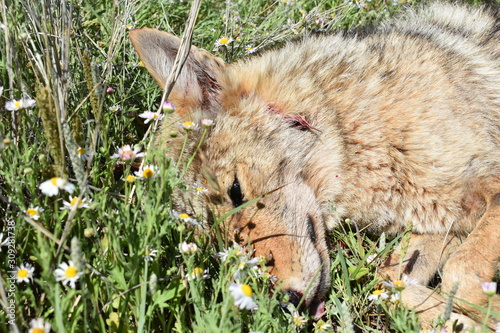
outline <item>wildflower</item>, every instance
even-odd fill
[[[219,252],[215,255],[221,258],[221,261],[224,262],[231,256],[235,256],[239,257],[244,255],[245,253],[241,247],[240,245],[236,244],[233,247],[226,250],[222,252]]]
[[[139,114],[139,117],[147,119],[143,122],[146,124],[150,122],[152,120],[156,120],[156,119],[160,120],[163,119],[164,116],[165,115],[158,112],[149,111],[145,111],[144,113]]]
[[[307,319],[306,319],[297,312],[296,311],[292,318],[292,322],[295,327],[299,327],[299,328],[303,326],[307,323]]]
[[[51,327],[50,323],[46,322],[41,318],[36,318],[38,319],[32,319],[30,323],[31,329],[27,332],[29,333],[49,333],[51,328]]]
[[[487,296],[491,296],[495,295],[497,287],[497,283],[495,282],[483,282],[481,284],[483,291]]]
[[[206,279],[210,278],[210,275],[208,274],[208,270],[203,270],[203,269],[199,267],[195,267],[191,273],[191,274],[188,275],[188,279],[190,280],[199,279]]]
[[[32,265],[28,264],[21,264],[21,266],[20,267],[16,267],[16,273],[17,281],[18,283],[23,282],[28,282],[32,279],[33,273],[35,269]]]
[[[71,210],[75,210],[81,208],[90,208],[89,203],[91,203],[91,201],[84,198],[85,199],[79,199],[76,195],[75,197],[71,196],[69,198],[70,201],[63,201],[64,206],[59,209],[63,210],[67,210],[65,209]]]
[[[44,209],[37,206],[36,207],[30,208],[27,209],[26,213],[34,220],[38,220],[40,216],[40,214]]]
[[[110,106],[108,109],[109,111],[116,112],[120,110],[120,106],[118,105],[112,105],[114,106]]]
[[[319,322],[315,323],[314,324],[314,331],[316,332],[329,331],[333,329],[332,325],[329,323],[323,322],[325,321],[320,320]]]
[[[215,47],[227,46],[229,44],[233,41],[233,38],[230,38],[224,37],[219,39],[218,39],[215,44]]]
[[[150,165],[145,165],[147,166],[143,166],[139,169],[140,170],[135,172],[135,176],[140,179],[146,179],[155,178],[157,175],[159,171],[158,167]]]
[[[135,179],[136,177],[135,176],[130,174],[131,175],[128,175],[125,179],[127,182],[132,183]]]
[[[187,131],[196,130],[198,129],[198,126],[194,123],[190,121],[187,121],[181,124],[180,125],[181,128]]]
[[[241,309],[247,309],[249,310],[258,308],[253,300],[252,296],[253,292],[250,286],[246,284],[231,283],[229,287],[229,291],[231,292],[231,295],[234,299],[234,304]]]
[[[197,194],[201,194],[206,193],[209,191],[206,188],[202,187],[199,183],[195,182],[192,187],[195,189],[196,193]]]
[[[58,194],[60,189],[63,189],[69,193],[73,193],[76,187],[65,179],[58,177],[54,177],[44,182],[39,185],[39,189],[41,190],[43,194],[45,194],[49,196],[53,196]]]
[[[385,293],[383,290],[377,289],[378,290],[374,290],[370,296],[368,296],[368,299],[374,301],[379,299],[379,298],[383,299],[387,299],[389,297],[386,291]]]
[[[33,107],[35,105],[36,101],[32,99],[22,99],[18,100],[15,100],[9,101],[5,104],[5,108],[10,111],[16,111],[20,109]]]
[[[257,50],[251,46],[246,46],[247,54],[251,54],[255,52]]]
[[[211,119],[203,119],[201,122],[204,127],[208,128],[213,126],[214,125],[214,121]]]
[[[82,147],[78,147],[77,152],[79,158],[85,161],[87,161],[89,157],[89,153],[87,149]]]
[[[95,233],[93,228],[88,228],[84,229],[84,236],[87,238],[92,237],[94,234]]]
[[[2,86],[0,86],[0,97],[3,93],[4,87]]]
[[[259,258],[258,257],[256,258],[248,259],[244,257],[240,257],[240,262],[238,265],[238,270],[242,270],[246,268],[251,269],[252,269],[256,268],[259,262]]]
[[[140,61],[135,65],[138,67],[145,67],[144,63],[141,61]]]
[[[400,291],[404,290],[405,288],[409,286],[418,284],[417,280],[406,275],[405,275],[402,280],[390,281],[389,282],[383,281],[382,283],[387,287]]]
[[[0,251],[1,253],[1,248],[4,246],[9,244],[10,242],[10,237],[7,237],[4,241],[3,238],[3,233],[0,233]]]
[[[126,26],[126,30],[130,30],[129,31],[134,29],[134,26],[129,24],[127,25]]]
[[[56,278],[56,281],[63,281],[63,285],[67,285],[69,282],[69,284],[73,289],[75,288],[75,284],[76,282],[83,273],[84,272],[79,272],[72,261],[70,260],[68,264],[64,263],[64,262],[59,265],[59,268],[54,271],[54,274]]]
[[[7,147],[10,145],[11,141],[9,138],[4,138],[3,141],[2,140],[4,146]]]
[[[143,257],[144,257],[144,260],[149,261],[153,261],[156,256],[157,256],[157,250],[148,249]]]
[[[120,148],[119,148],[117,153],[114,154],[110,157],[115,158],[119,158],[124,161],[132,161],[139,157],[144,157],[146,153],[142,152],[141,152],[140,148],[136,147],[132,150],[130,145],[126,145]]]
[[[171,102],[167,101],[164,101],[162,105],[162,111],[168,114],[173,113],[175,111],[175,107],[174,106]]]
[[[182,213],[180,214],[175,211],[172,211],[172,214],[176,217],[185,222],[188,227],[189,228],[193,228],[199,225],[198,221],[189,215],[185,213]]]
[[[182,253],[187,254],[192,254],[197,252],[198,250],[198,248],[196,244],[194,243],[181,242],[183,243],[179,244],[179,249]]]
[[[111,87],[109,87],[106,89],[106,93],[109,94],[113,94],[115,91],[115,89]]]

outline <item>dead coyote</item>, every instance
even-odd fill
[[[493,280],[499,266],[500,242],[500,37],[498,15],[489,10],[435,2],[423,10],[413,10],[366,35],[336,34],[325,37],[311,37],[230,65],[194,47],[170,96],[178,117],[199,124],[202,119],[213,119],[215,124],[204,141],[185,179],[186,184],[197,182],[209,189],[204,206],[197,206],[191,195],[178,191],[174,203],[194,214],[204,210],[210,224],[211,212],[224,213],[254,198],[271,193],[226,220],[224,229],[230,239],[243,243],[251,242],[257,254],[269,255],[271,273],[280,278],[293,303],[302,299],[312,314],[321,315],[330,283],[330,262],[325,233],[347,218],[376,232],[401,233],[410,222],[413,226],[412,235],[400,270],[398,249],[382,266],[381,275],[400,280],[399,272],[417,280],[419,284],[407,287],[402,297],[409,306],[416,306],[424,323],[443,313],[448,292],[458,282],[453,316],[468,326],[485,315],[458,298],[484,307],[488,303],[480,283]],[[145,28],[129,33],[133,44],[145,65],[160,86],[164,86],[180,43],[178,38],[164,32]],[[180,158],[183,136],[170,137],[171,127],[163,126],[155,144],[175,160]],[[193,155],[202,131],[192,131],[183,158]],[[440,271],[442,293],[435,292],[425,285]],[[495,295],[493,309],[500,313],[500,300]]]

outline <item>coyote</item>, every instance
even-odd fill
[[[374,232],[400,234],[411,222],[412,234],[405,250],[397,249],[382,266],[379,273],[394,280],[407,276],[420,282],[404,289],[403,300],[418,311],[424,324],[443,313],[450,290],[458,284],[452,317],[468,328],[485,315],[471,304],[485,307],[488,301],[480,283],[493,280],[499,266],[500,250],[500,37],[498,16],[493,10],[436,2],[428,7],[412,10],[370,32],[361,34],[347,33],[310,37],[229,65],[194,46],[169,98],[176,107],[175,116],[199,124],[202,119],[212,119],[214,123],[201,146],[197,148],[203,130],[189,132],[189,141],[184,148],[183,138],[169,135],[174,129],[165,123],[157,136],[156,145],[175,161],[197,154],[184,180],[186,184],[198,183],[209,189],[202,206],[181,190],[175,194],[175,204],[194,214],[204,213],[208,225],[214,213],[219,216],[255,198],[261,198],[227,219],[222,227],[228,238],[242,244],[251,243],[256,255],[267,255],[271,273],[279,279],[291,302],[297,304],[301,299],[312,315],[321,316],[330,283],[330,259],[325,233],[347,219]],[[130,32],[131,40],[145,66],[160,86],[164,86],[180,44],[179,39],[165,32],[144,28]],[[438,271],[442,278],[441,294],[426,286]],[[499,294],[493,298],[493,310],[500,314]]]

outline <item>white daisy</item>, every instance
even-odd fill
[[[12,111],[16,111],[20,109],[33,107],[36,103],[36,101],[32,99],[22,99],[18,100],[14,100],[6,102],[5,107],[7,110]]]
[[[70,260],[68,264],[64,263],[64,262],[59,265],[59,268],[54,271],[54,274],[56,278],[56,281],[62,281],[63,285],[67,285],[69,283],[70,287],[74,289],[75,288],[75,284],[76,282],[83,273],[84,272],[79,272],[72,261]]]
[[[162,105],[162,108],[163,112],[168,113],[166,114],[173,113],[175,111],[175,107],[174,106],[171,102],[167,101],[164,101]]]
[[[197,267],[193,269],[193,270],[188,276],[188,280],[202,279],[206,279],[210,278],[209,272],[208,269],[206,270],[201,269],[203,268]]]
[[[92,203],[90,199],[87,200],[86,198],[80,199],[76,196],[70,196],[69,198],[69,202],[67,201],[63,201],[64,206],[59,209],[64,210],[70,210],[82,208],[90,208],[89,204]]]
[[[195,227],[199,225],[198,221],[189,215],[185,213],[180,213],[180,214],[174,210],[173,212],[172,210],[172,215],[173,215],[184,222],[189,229],[195,228]]]
[[[201,194],[209,192],[207,191],[209,190],[203,187],[203,186],[196,182],[192,185],[192,188],[196,189],[195,190],[196,194]]]
[[[192,254],[197,252],[198,250],[198,248],[196,244],[194,243],[181,242],[183,243],[179,244],[179,249],[182,253],[187,254]]]
[[[219,39],[218,39],[215,44],[215,47],[227,46],[229,44],[233,41],[233,38],[230,38],[224,37]]]
[[[41,190],[43,194],[45,194],[49,196],[53,196],[58,194],[60,189],[63,189],[69,193],[73,193],[74,189],[75,191],[75,186],[69,182],[65,179],[58,177],[54,177],[44,182],[39,185],[39,189]]]
[[[374,301],[380,299],[386,299],[390,296],[384,290],[376,289],[378,290],[374,290],[370,296],[368,296],[368,299]]]
[[[120,110],[120,105],[114,105],[112,106],[111,106],[107,109],[112,112],[116,112]]]
[[[18,283],[23,282],[30,282],[33,276],[33,273],[35,269],[32,265],[28,264],[21,264],[21,266],[20,267],[16,267],[16,278]]]
[[[158,112],[149,111],[145,111],[144,113],[139,114],[139,118],[140,117],[145,119],[144,123],[146,124],[153,120],[159,119],[158,120],[164,119],[163,118],[164,116],[165,115]]]
[[[258,308],[256,304],[253,300],[253,292],[250,286],[246,284],[231,283],[229,287],[229,291],[231,292],[231,295],[234,299],[234,304],[241,309],[247,309],[249,310]]]
[[[198,130],[199,127],[194,123],[190,121],[186,121],[181,124],[179,124],[179,126],[180,128],[186,130],[184,131]]]
[[[30,329],[27,333],[49,333],[51,328],[51,326],[49,322],[45,322],[42,318],[38,318],[36,319],[32,319],[30,323]]]
[[[115,158],[119,158],[124,161],[132,161],[137,158],[140,157],[144,157],[145,153],[141,151],[139,147],[135,147],[133,151],[130,145],[126,145],[120,148],[119,148],[117,153],[114,154],[110,157]]]
[[[497,288],[497,283],[495,282],[483,282],[481,284],[483,291],[487,296],[491,296],[495,295]]]
[[[87,161],[89,157],[89,154],[88,149],[82,147],[78,147],[77,152],[79,158],[85,161]]]
[[[38,206],[30,208],[29,207],[26,211],[27,215],[31,217],[34,220],[38,220],[40,217],[40,213],[44,211],[44,209]]]
[[[151,165],[144,165],[146,166],[142,166],[139,170],[135,172],[135,175],[140,179],[148,179],[157,177],[157,176],[159,172],[159,168],[155,166]]]
[[[157,250],[149,249],[148,249],[143,257],[144,257],[144,260],[149,261],[153,261],[156,256],[158,251]]]
[[[418,284],[418,282],[416,279],[412,278],[407,275],[406,275],[404,276],[403,276],[402,280],[391,281],[387,282],[388,281],[383,281],[384,286],[400,291],[404,290],[405,288],[409,286]]]
[[[214,125],[214,121],[211,119],[203,119],[201,122],[201,124],[205,127],[210,127]]]

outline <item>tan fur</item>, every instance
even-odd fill
[[[211,189],[205,205],[196,205],[189,193],[176,193],[176,204],[191,213],[204,214],[209,225],[213,211],[219,215],[233,209],[232,186],[240,185],[243,202],[273,192],[225,221],[227,236],[239,242],[251,242],[257,254],[272,255],[271,272],[281,279],[285,290],[302,294],[311,283],[310,291],[305,297],[306,306],[318,306],[330,286],[329,259],[325,238],[325,228],[331,229],[347,218],[376,232],[400,233],[411,221],[414,235],[405,258],[403,272],[419,280],[420,284],[407,289],[403,299],[422,313],[422,320],[428,321],[443,312],[447,297],[424,287],[441,267],[445,293],[458,283],[457,297],[482,306],[487,304],[479,283],[493,280],[500,256],[500,91],[500,43],[497,15],[481,9],[437,3],[424,10],[412,11],[365,36],[337,34],[326,37],[312,38],[228,66],[194,48],[170,98],[177,107],[177,114],[197,122],[204,118],[214,119],[215,123],[185,178],[186,185],[198,181]],[[158,83],[163,86],[180,43],[175,37],[151,28],[131,31],[131,40],[146,66]],[[157,145],[176,161],[192,155],[202,132],[192,131],[184,156],[180,157],[183,138],[168,136],[172,128],[165,126],[158,135]],[[453,316],[469,327],[481,313],[457,300]],[[399,250],[384,265],[381,273],[398,279]],[[210,187],[207,174],[217,183]],[[498,296],[493,309],[500,311]]]

